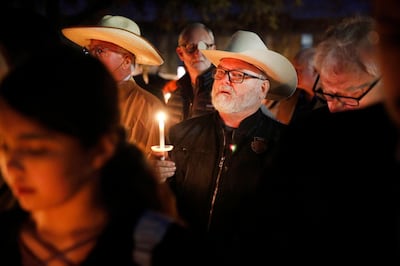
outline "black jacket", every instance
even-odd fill
[[[361,109],[332,113],[325,107],[314,110],[309,116],[297,121],[289,126],[288,135],[283,136],[280,152],[275,163],[277,178],[288,177],[288,212],[291,216],[290,220],[290,247],[289,254],[301,262],[312,265],[340,264],[344,261],[353,264],[373,264],[390,265],[387,261],[394,261],[395,250],[399,248],[396,238],[398,232],[399,202],[399,172],[395,162],[395,154],[397,135],[394,124],[390,121],[383,104],[376,104]],[[269,176],[276,175],[270,171]]]
[[[177,88],[172,94],[170,99],[168,101],[167,106],[170,118],[169,119],[171,125],[173,125],[187,119],[209,113],[215,110],[211,102],[211,92],[213,83],[212,70],[216,67],[213,66],[197,77],[196,83],[194,87],[192,86],[190,77],[188,73],[183,76],[176,82]]]
[[[278,147],[280,136],[285,129],[284,125],[263,114],[260,110],[242,121],[238,129],[226,129],[217,112],[199,117],[187,120],[172,127],[170,131],[170,143],[175,146],[170,156],[176,164],[177,168],[175,176],[169,179],[170,184],[176,194],[180,213],[193,228],[209,237],[216,250],[224,259],[225,265],[239,265],[254,257],[245,255],[247,251],[254,253],[253,247],[258,243],[255,238],[260,236],[258,228],[254,223],[259,213],[254,211],[259,186],[263,179],[269,178],[261,176],[271,165],[274,154]],[[263,249],[267,246],[264,241]],[[265,228],[269,228],[266,224]]]

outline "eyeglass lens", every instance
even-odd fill
[[[239,83],[243,82],[244,77],[244,73],[238,71],[232,70],[225,70],[220,68],[216,68],[214,71],[214,79],[219,80],[224,78],[225,74],[229,75],[228,76],[229,81],[235,83]]]
[[[229,75],[228,76],[229,81],[233,83],[242,83],[246,77],[247,78],[256,79],[265,80],[265,78],[255,76],[236,70],[226,70],[222,68],[216,68],[215,70],[214,68],[213,75],[214,79],[219,80],[224,78],[225,74]]]
[[[198,50],[202,49],[204,49],[202,50],[211,48],[214,44],[208,44],[202,41],[200,41],[200,42],[196,44],[194,43],[190,43],[182,45],[180,46],[184,47],[185,51],[190,54],[191,54]]]

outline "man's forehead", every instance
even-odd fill
[[[206,40],[207,41],[211,39],[210,35],[208,33],[205,29],[201,28],[198,28],[194,29],[185,36],[184,37],[185,40],[189,42],[192,41]]]
[[[123,48],[113,43],[105,41],[93,39],[92,38],[90,44],[91,46],[96,45],[101,45],[105,47],[116,48],[123,49]]]
[[[234,67],[236,69],[247,69],[258,73],[260,70],[255,66],[242,60],[234,58],[222,58],[219,63],[219,66],[226,67],[230,67],[230,68]]]

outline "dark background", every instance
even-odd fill
[[[371,11],[371,5],[369,0],[256,0],[194,0],[190,1],[170,0],[161,1],[149,0],[41,0],[4,0],[0,2],[0,7],[20,7],[27,8],[44,15],[59,29],[66,26],[95,24],[102,16],[108,14],[125,16],[135,21],[140,27],[143,36],[151,41],[164,57],[165,62],[159,69],[165,73],[175,74],[177,66],[182,65],[175,53],[176,44],[179,31],[189,22],[200,21],[206,24],[214,31],[217,47],[223,49],[232,33],[240,29],[254,31],[262,37],[269,48],[281,53],[290,58],[301,48],[312,45],[318,42],[318,38],[326,28],[344,17],[354,15],[369,15]],[[29,28],[29,21],[21,21],[17,23],[26,23],[28,30],[34,30]]]

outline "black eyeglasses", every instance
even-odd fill
[[[340,102],[345,105],[352,106],[357,106],[359,105],[359,101],[372,90],[378,82],[379,82],[380,78],[376,78],[376,79],[369,83],[363,84],[357,87],[348,88],[347,90],[353,89],[362,89],[366,87],[369,87],[358,97],[354,97],[325,93],[322,88],[318,86],[320,75],[318,75],[314,84],[313,89],[314,92],[317,97],[325,101],[331,101],[336,100]]]
[[[229,81],[233,83],[241,83],[247,78],[251,78],[255,79],[266,80],[265,78],[260,77],[249,74],[236,70],[227,70],[219,67],[213,70],[213,76],[215,80],[219,80],[224,78],[225,74],[229,75],[228,76]]]
[[[203,41],[198,42],[200,43],[194,44],[196,43],[192,43],[182,44],[178,46],[183,47],[187,54],[192,54],[196,51],[200,49],[207,49],[207,50],[213,47],[215,45],[213,44],[208,44]]]

